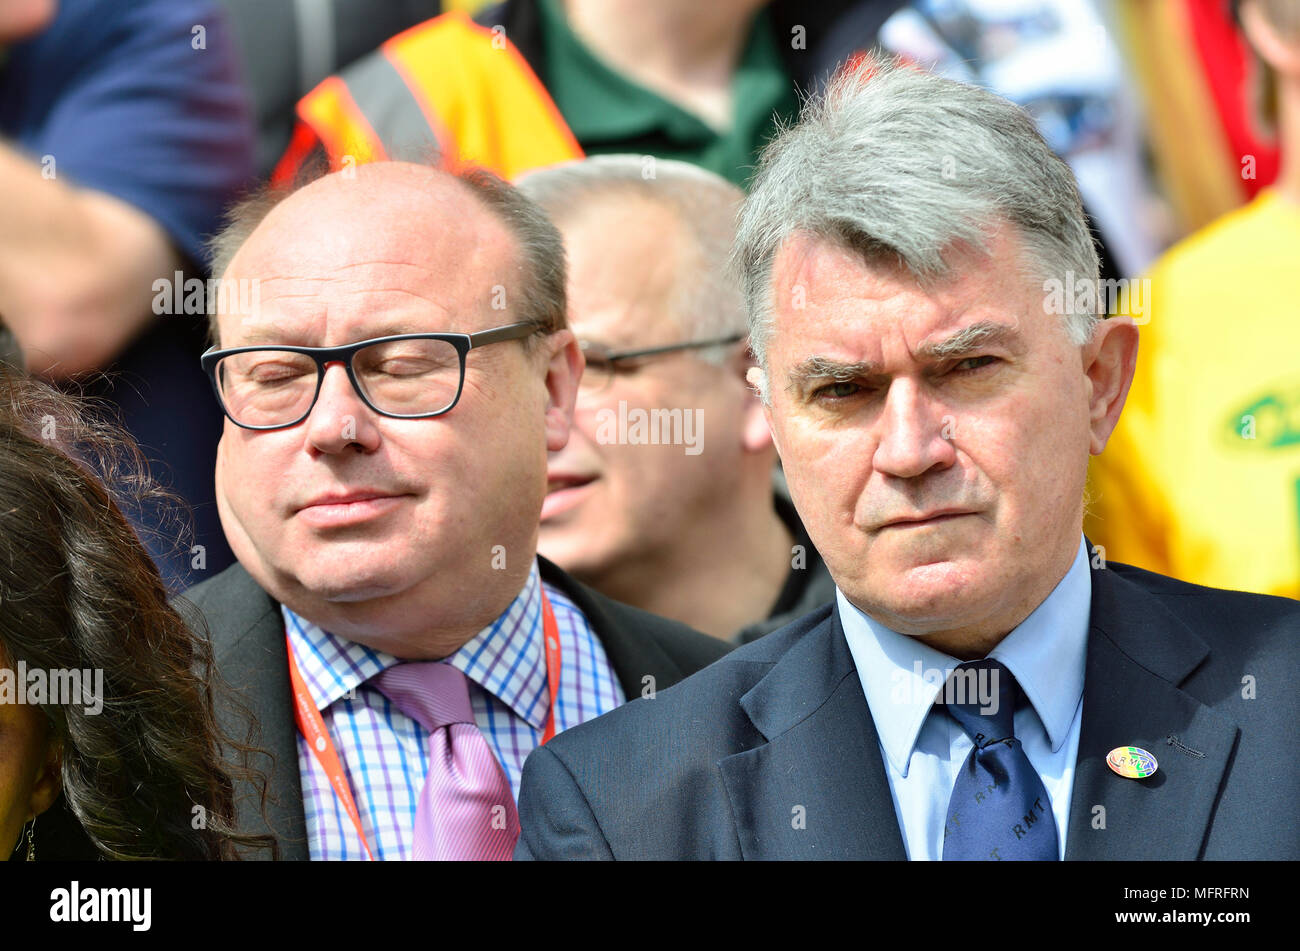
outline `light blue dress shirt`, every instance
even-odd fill
[[[944,681],[960,661],[909,637],[888,629],[860,611],[837,588],[837,607],[879,737],[894,806],[909,859],[941,860],[944,828],[950,795],[962,766],[974,743],[944,709],[933,707]],[[1060,858],[1064,858],[1073,778],[1079,738],[1086,651],[1091,602],[1091,577],[1086,543],[1083,537],[1071,567],[1046,599],[987,655],[1008,667],[1029,702],[1016,710],[1014,731],[1049,794],[1058,832]]]

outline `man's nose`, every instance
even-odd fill
[[[368,451],[378,447],[379,435],[372,412],[361,399],[352,385],[343,362],[338,361],[325,364],[318,397],[307,420],[307,440],[321,452],[336,453],[354,444]]]
[[[900,478],[916,478],[935,468],[947,468],[955,463],[956,456],[952,441],[956,428],[956,418],[917,382],[909,379],[896,379],[891,382],[882,412],[878,420],[878,439],[873,460],[873,469]]]

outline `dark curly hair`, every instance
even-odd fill
[[[168,601],[164,583],[120,507],[164,498],[179,507],[179,500],[150,481],[142,454],[132,441],[85,402],[0,367],[0,658],[44,670],[103,671],[102,711],[88,713],[83,703],[43,703],[51,740],[61,743],[62,800],[100,856],[116,859],[226,859],[262,847],[277,852],[271,837],[240,834],[235,827],[234,782],[250,778],[265,800],[265,778],[242,765],[256,739],[253,725],[240,741],[225,735],[214,714],[215,675],[208,640],[195,634]]]

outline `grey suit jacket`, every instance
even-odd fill
[[[515,858],[720,859],[903,859],[906,855],[876,731],[836,610],[831,604],[727,656],[652,700],[638,700],[566,733],[529,755],[519,803],[522,832]],[[1300,779],[1293,735],[1300,721],[1300,696],[1293,681],[1300,662],[1300,601],[1193,586],[1132,567],[1114,564],[1094,570],[1080,737],[1067,837],[1067,859],[1294,859],[1300,856]],[[1158,773],[1144,782],[1119,777],[1104,762],[1111,748],[1138,745],[1157,755]]]
[[[261,729],[257,744],[271,756],[254,764],[268,774],[268,799],[264,815],[253,785],[242,781],[236,791],[240,829],[255,834],[271,833],[278,841],[281,859],[309,858],[283,620],[279,606],[238,563],[218,575],[188,590],[184,596],[199,611],[211,637],[216,668],[229,690],[219,700],[219,715],[227,732],[239,740],[246,734],[247,718],[228,701],[232,698],[253,714]],[[681,624],[616,602],[577,582],[547,560],[539,557],[542,580],[563,590],[587,618],[602,644],[627,698],[641,696],[649,676],[656,690],[668,687],[728,652],[730,646]],[[270,858],[263,853],[248,858]]]

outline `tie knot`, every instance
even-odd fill
[[[405,662],[392,666],[374,677],[371,682],[405,714],[418,722],[431,733],[453,724],[475,722],[469,696],[467,679],[459,670],[444,662]]]
[[[1018,688],[1011,672],[998,661],[986,658],[960,664],[945,682],[940,698],[945,704],[950,714],[962,727],[979,749],[991,743],[1012,738],[1014,734],[1014,716]]]

